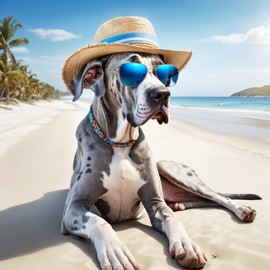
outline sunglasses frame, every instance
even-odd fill
[[[118,71],[121,82],[125,85],[129,87],[133,87],[137,86],[143,82],[148,72],[152,70],[154,75],[159,79],[161,83],[163,83],[159,78],[156,73],[156,69],[160,66],[170,66],[175,67],[178,73],[172,77],[170,78],[172,78],[177,75],[177,78],[178,80],[179,71],[175,65],[165,64],[163,64],[151,67],[148,68],[147,66],[141,63],[131,62],[125,62],[127,63],[123,63],[119,68],[108,68],[104,70],[109,71]],[[144,77],[141,82],[138,83],[133,85],[126,85],[126,84],[122,82],[121,77],[120,70],[122,66],[122,65],[126,64],[130,64],[128,63],[134,64],[138,64],[144,66],[146,68],[146,72]],[[164,86],[168,87],[171,87],[175,85],[177,83],[177,79],[176,81],[174,85]]]

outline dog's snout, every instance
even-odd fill
[[[149,96],[153,99],[158,103],[163,104],[168,102],[169,98],[171,93],[170,92],[167,88],[163,87],[165,88],[156,88],[149,91]]]

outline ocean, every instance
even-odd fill
[[[177,106],[193,108],[203,108],[213,109],[236,110],[260,111],[270,112],[270,97],[171,97],[170,102],[171,106]]]
[[[170,101],[171,109],[171,119],[181,120],[212,131],[249,138],[261,141],[265,143],[270,143],[270,97],[171,97]]]

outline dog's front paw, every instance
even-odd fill
[[[205,256],[197,244],[193,242],[188,238],[183,238],[170,244],[170,251],[171,257],[176,259],[177,263],[181,266],[185,268],[198,269],[203,268],[206,263],[207,260]]]
[[[139,267],[128,249],[119,239],[114,231],[109,224],[103,225],[102,230],[98,230],[98,232],[95,232],[95,239],[93,239],[97,254],[98,259],[102,270],[113,270],[117,269],[121,270],[125,269],[126,270],[139,270]]]
[[[169,249],[171,257],[176,259],[177,263],[181,266],[185,268],[198,269],[203,268],[207,260],[204,254],[201,250],[199,246],[190,239],[183,226],[180,221],[174,218],[168,218],[165,223],[165,231],[168,237],[170,246]]]

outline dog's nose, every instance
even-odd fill
[[[165,88],[155,88],[150,90],[149,92],[149,96],[157,102],[157,103],[162,104],[166,104],[168,101],[171,93],[170,92],[167,88],[163,87]]]

